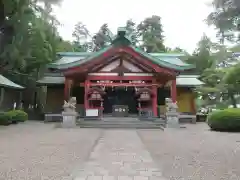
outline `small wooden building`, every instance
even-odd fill
[[[0,111],[12,109],[16,103],[17,108],[21,102],[22,98],[22,91],[24,88],[24,87],[15,83],[1,75],[0,76]]]
[[[147,53],[134,46],[128,38],[124,29],[119,29],[118,33],[111,45],[97,52],[64,52],[58,53],[59,60],[49,65],[44,77],[38,81],[39,85],[47,87],[47,94],[45,108],[45,112],[60,112],[64,100],[68,100],[71,95],[77,98],[78,108],[82,107],[86,113],[94,113],[94,110],[98,110],[105,114],[112,114],[114,110],[113,107],[119,106],[126,106],[129,114],[139,114],[139,111],[146,109],[152,112],[153,116],[157,116],[165,111],[165,98],[170,97],[175,102],[177,101],[180,112],[194,114],[196,111],[193,89],[203,83],[198,80],[196,75],[183,75],[195,68],[193,65],[187,64],[179,58],[184,54],[154,53]],[[123,111],[125,108],[115,109]]]

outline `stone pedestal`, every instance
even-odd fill
[[[64,106],[63,104],[64,111],[62,113],[63,120],[62,125],[63,128],[72,128],[76,127],[77,112],[76,111],[76,99],[75,97],[71,97],[69,101],[64,101]]]
[[[178,107],[176,103],[172,102],[172,99],[168,98],[166,98],[166,107],[167,105],[166,110],[167,110],[166,113],[166,127],[169,128],[178,128],[180,127],[179,122],[179,113],[177,111]]]
[[[166,123],[167,121],[166,126],[168,128],[178,128],[180,127],[179,122],[179,120],[178,113],[174,112],[176,113],[172,112],[168,112],[167,114],[166,112]]]
[[[63,121],[62,122],[62,127],[65,128],[72,128],[76,127],[76,125],[77,113],[75,112],[62,112]]]

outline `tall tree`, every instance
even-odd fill
[[[127,33],[126,34],[127,36],[131,41],[133,45],[138,45],[138,34],[136,24],[132,19],[129,19],[128,21],[127,19],[126,26],[125,25]]]
[[[236,95],[239,95],[240,93],[240,63],[238,63],[238,64],[228,69],[228,70],[225,76],[224,80],[227,86],[228,93],[228,97],[229,97],[233,106],[233,107],[237,107],[237,104]]]
[[[149,53],[158,52],[164,52],[165,50],[164,42],[163,31],[161,22],[161,18],[158,16],[154,15],[152,16],[147,18],[142,21],[137,27],[139,39],[141,40],[141,48],[145,50],[145,51]]]
[[[72,34],[72,35],[74,39],[74,51],[81,52],[92,51],[93,45],[92,41],[92,37],[89,31],[85,25],[81,22],[78,22],[75,26],[74,30]]]
[[[189,57],[187,61],[188,63],[193,64],[196,66],[196,71],[198,74],[202,74],[204,71],[205,70],[210,68],[214,68],[215,59],[213,59],[211,52],[213,45],[213,44],[209,38],[205,35],[203,35],[201,39],[198,43],[197,47],[192,56]]]
[[[94,46],[93,51],[97,51],[109,45],[113,39],[113,35],[111,31],[108,26],[109,25],[105,23],[105,24],[102,25],[99,30],[93,37],[93,42]]]
[[[0,1],[3,6],[4,14],[1,14],[5,17],[1,17],[1,32],[0,61],[1,73],[7,75],[12,76],[13,80],[15,78],[22,82],[23,79],[31,79],[32,75],[35,78],[40,68],[51,61],[55,60],[56,50],[58,35],[55,24],[50,23],[50,22],[42,17],[42,13],[41,7],[38,6],[35,1],[27,0],[17,1],[19,0],[11,0],[9,1]],[[30,84],[26,82],[26,85]]]
[[[232,41],[236,40],[235,33],[236,31],[240,32],[240,1],[238,0],[212,0],[212,4],[214,8],[213,12],[210,13],[207,18],[209,25],[214,25],[218,31],[218,34],[217,34],[221,41],[221,43],[223,43],[225,39]]]

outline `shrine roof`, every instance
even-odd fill
[[[196,75],[178,75],[176,79],[177,86],[188,87],[194,87],[198,86],[203,85],[203,81],[202,83],[198,78],[200,76]],[[60,84],[64,84],[65,80],[65,77],[63,76],[53,76],[47,75],[49,76],[45,76],[41,79],[36,82],[39,84],[43,84],[48,85],[52,84],[53,85]]]
[[[197,75],[180,75],[176,78],[176,82],[178,86],[183,86],[187,87],[194,86],[192,87],[199,86],[200,86],[204,84],[203,82],[198,79],[200,77]]]
[[[135,47],[132,47],[138,52],[143,53],[146,57],[150,59],[156,64],[160,66],[178,70],[184,70],[191,69],[195,68],[195,66],[185,63],[179,58],[184,56],[184,54],[163,53],[146,53],[139,49]],[[98,56],[99,52],[87,52],[89,53],[83,52],[61,52],[57,54],[60,56],[60,59],[55,62],[48,65],[48,67],[53,68],[60,69],[64,69],[72,67],[78,66],[88,61],[97,56]],[[106,51],[107,50],[103,49],[102,53]]]
[[[5,77],[1,75],[0,76],[0,87],[6,87],[16,89],[24,89],[24,87],[13,82]]]
[[[111,49],[118,46],[123,46],[132,48],[135,52],[140,54],[140,55],[153,62],[153,63],[162,67],[173,69],[179,71],[196,68],[195,67],[195,66],[184,62],[179,58],[185,56],[184,54],[164,53],[147,53],[141,49],[132,45],[131,41],[129,40],[131,39],[126,36],[126,32],[124,29],[120,28],[117,35],[113,41],[112,44],[96,52],[59,52],[58,55],[61,58],[55,62],[48,65],[49,68],[64,69],[82,65],[90,61]]]

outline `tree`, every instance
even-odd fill
[[[93,37],[93,42],[94,46],[93,51],[97,51],[104,48],[109,45],[111,44],[109,43],[111,43],[113,39],[113,35],[108,26],[109,25],[105,23],[105,24],[102,25],[99,30]]]
[[[200,41],[204,47],[200,45],[198,49],[200,50],[198,56],[193,56],[191,60],[196,60],[195,65],[196,64],[200,74],[200,78],[205,84],[201,87],[197,89],[200,94],[207,104],[223,104],[227,105],[232,104],[235,108],[237,104],[236,94],[239,94],[239,89],[237,76],[239,72],[240,72],[236,64],[237,60],[232,55],[232,50],[223,45],[211,43],[210,46],[207,46],[208,43],[204,43]]]
[[[71,52],[75,51],[75,47],[74,46],[70,41],[65,41],[61,39],[63,38],[59,38],[58,43],[57,41],[57,46],[56,51],[59,52]]]
[[[224,78],[224,80],[227,85],[227,86],[229,97],[231,100],[232,105],[235,107],[237,107],[237,103],[235,95],[239,95],[240,93],[240,63],[239,63],[233,67],[229,68]]]
[[[232,41],[236,40],[235,36],[235,32],[240,31],[240,4],[239,0],[213,0],[212,4],[214,8],[214,11],[209,14],[207,18],[207,21],[209,25],[214,25],[218,31],[218,38],[219,36],[221,42],[223,43],[225,39]]]
[[[44,66],[48,63],[56,59],[56,54],[57,44],[59,37],[56,29],[56,25],[52,23],[47,19],[43,18],[42,9],[37,5],[35,1],[25,0],[20,1],[14,0],[9,1],[0,1],[1,4],[4,5],[4,14],[2,14],[0,23],[1,27],[0,65],[1,69],[1,73],[8,76],[11,76],[11,79],[16,80],[22,84],[23,84],[23,79],[28,80],[33,79],[35,80],[39,73],[39,69]],[[26,80],[25,84],[29,85]]]
[[[200,74],[201,75],[204,71],[204,70],[208,69],[215,68],[214,66],[215,64],[215,60],[212,56],[211,49],[212,51],[213,44],[209,38],[205,35],[203,35],[201,39],[198,43],[198,45],[192,56],[190,56],[187,60],[188,63],[193,64],[196,66],[196,73]]]
[[[164,52],[165,50],[163,33],[161,21],[161,18],[158,16],[154,15],[145,19],[137,26],[137,30],[141,45],[139,46],[147,52],[149,53],[160,52]]]
[[[132,19],[129,19],[128,21],[127,19],[126,26],[125,25],[127,33],[126,34],[127,36],[131,41],[133,45],[138,45],[138,34],[136,24]]]
[[[185,50],[179,47],[173,48],[166,47],[166,49],[165,47],[166,52],[171,53],[182,53],[186,55],[189,55],[189,53]]]
[[[89,31],[85,25],[81,22],[78,22],[75,26],[74,30],[72,34],[72,35],[74,38],[74,43],[73,41],[74,47],[74,51],[79,52],[83,52],[92,51],[93,47],[92,37]]]

